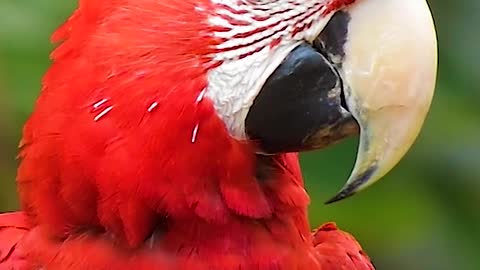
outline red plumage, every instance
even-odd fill
[[[104,1],[82,0],[75,14],[53,36],[53,40],[64,42],[51,54],[54,62],[44,79],[42,91],[32,115],[25,126],[20,155],[21,161],[18,171],[18,188],[24,213],[0,215],[0,239],[8,239],[0,242],[0,269],[34,269],[39,266],[51,269],[306,269],[330,270],[373,268],[354,239],[329,224],[311,236],[306,214],[309,199],[304,189],[296,154],[279,155],[272,158],[268,166],[276,170],[268,179],[257,180],[257,162],[252,142],[239,141],[231,137],[223,122],[217,115],[209,99],[197,100],[198,95],[207,85],[207,70],[220,65],[210,57],[219,41],[209,32],[208,13],[195,12],[196,7],[214,11],[208,0],[163,1],[155,0],[120,0]]]

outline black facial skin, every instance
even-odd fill
[[[346,12],[339,12],[334,15],[329,23],[313,44],[303,43],[292,51],[268,79],[254,101],[247,116],[245,124],[247,134],[250,139],[258,143],[259,152],[269,154],[304,151],[323,148],[349,136],[358,134],[359,126],[347,110],[343,96],[343,82],[335,67],[340,67],[345,55],[343,49],[347,36],[349,17]]]
[[[344,45],[347,41],[348,27],[350,20],[350,16],[347,12],[339,11],[334,15],[319,36],[315,39],[313,43],[313,47],[324,54],[336,68],[340,67],[345,57]]]

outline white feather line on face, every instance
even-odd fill
[[[323,15],[323,6],[329,1],[323,0],[297,0],[301,5],[288,6],[293,2],[289,0],[268,1],[269,11],[260,12],[253,7],[246,5],[239,5],[237,0],[211,0],[215,3],[226,5],[236,10],[248,10],[249,14],[235,14],[223,9],[219,10],[219,14],[224,13],[233,18],[250,24],[242,26],[232,26],[224,18],[213,16],[210,20],[210,24],[232,28],[227,32],[219,32],[214,34],[227,40],[218,46],[218,49],[234,48],[239,45],[251,44],[250,45],[217,53],[214,58],[224,62],[218,67],[208,72],[208,85],[205,96],[212,100],[217,113],[225,123],[232,136],[238,139],[245,139],[245,120],[249,110],[255,98],[268,78],[295,47],[303,40],[310,42],[321,32],[333,14]],[[272,24],[272,22],[279,22],[279,24],[270,29],[255,33],[242,39],[234,36],[254,30]],[[300,21],[288,21],[284,19],[296,14],[309,12],[313,9],[319,10]],[[293,35],[295,28],[312,22],[311,26]],[[269,16],[269,20],[259,21],[252,18],[257,15]],[[258,48],[264,48],[259,51],[240,59],[239,56],[256,50]],[[270,44],[276,39],[280,39],[279,45],[272,48]],[[289,12],[276,14],[276,11],[291,8]],[[284,31],[274,32],[283,26],[287,26]]]

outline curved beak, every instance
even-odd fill
[[[361,0],[335,13],[320,34],[311,42],[304,41],[289,54],[267,80],[253,102],[245,121],[246,134],[258,147],[258,153],[264,155],[320,149],[360,132],[360,139],[356,162],[350,177],[340,192],[326,203],[334,202],[348,197],[376,182],[393,168],[411,147],[419,133],[430,107],[435,87],[437,67],[437,44],[433,21],[426,0]]]
[[[433,21],[427,3],[422,0],[362,0],[348,7],[346,11],[350,16],[347,40],[344,47],[345,57],[338,69],[344,84],[344,92],[348,109],[360,126],[360,140],[356,162],[348,182],[337,195],[326,203],[331,203],[350,196],[376,182],[393,168],[411,147],[419,133],[430,106],[435,86],[437,66],[437,44]]]

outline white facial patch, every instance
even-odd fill
[[[282,62],[291,51],[303,41],[311,42],[318,36],[330,19],[333,14],[323,15],[326,5],[330,1],[324,0],[289,0],[259,1],[253,5],[253,1],[221,0],[211,0],[216,4],[220,6],[216,15],[210,18],[210,24],[226,30],[215,32],[216,37],[226,40],[215,48],[219,51],[213,56],[215,61],[221,61],[221,65],[209,71],[208,76],[208,86],[204,95],[212,100],[217,113],[225,123],[232,136],[239,139],[245,139],[245,119],[254,100],[268,78]]]

